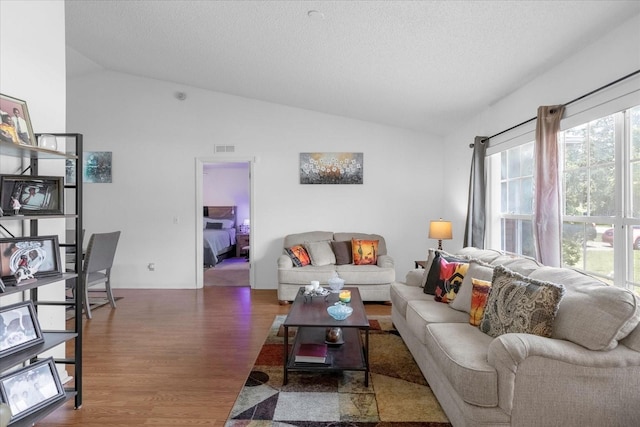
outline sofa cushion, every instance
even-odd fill
[[[507,268],[512,271],[516,272],[525,276],[529,276],[532,272],[541,267],[539,263],[533,259],[529,258],[519,258],[515,259],[511,259],[501,264],[503,266]]]
[[[284,284],[290,284],[307,285],[313,280],[318,280],[322,284],[327,284],[329,279],[331,278],[336,270],[334,265],[318,266],[309,265],[301,268],[281,269],[278,270],[278,282]]]
[[[638,296],[628,290],[608,285],[592,277],[570,269],[544,266],[531,273],[529,277],[541,280],[552,280],[565,286],[565,294],[560,305],[554,325],[552,338],[565,339],[593,350],[609,350],[615,348],[620,340],[627,336],[640,322],[640,312]]]
[[[491,288],[491,283],[492,282],[473,278],[472,281],[472,296],[469,323],[474,326],[478,326],[483,317],[488,298]]]
[[[421,269],[414,269],[408,271],[405,277],[405,284],[410,286],[419,287],[421,286],[424,277],[426,273],[424,269],[420,268]]]
[[[406,319],[407,306],[409,301],[420,300],[432,300],[433,297],[424,293],[420,287],[411,286],[400,282],[393,282],[391,285],[390,294],[391,302],[394,310],[398,312]]]
[[[311,262],[309,255],[306,250],[302,245],[296,245],[290,248],[285,248],[286,253],[287,253],[293,262],[296,267],[302,267],[310,264]]]
[[[352,247],[350,241],[331,241],[331,246],[336,258],[336,265],[343,265],[352,263]]]
[[[447,378],[449,382],[463,400],[470,404],[485,407],[494,407],[498,405],[498,379],[496,370],[488,363],[487,357],[489,345],[494,340],[466,322],[464,323],[451,323],[429,324],[426,328],[426,345],[427,349],[435,361],[435,369]],[[443,306],[450,311],[468,316],[464,313],[455,311]]]
[[[550,282],[545,282],[525,277],[502,266],[497,266],[494,270],[494,275],[492,281],[492,287],[482,319],[479,326],[482,331],[493,337],[508,333],[528,333],[551,338],[554,319],[564,292],[564,287]]]
[[[406,320],[409,328],[413,334],[422,344],[426,344],[426,326],[433,323],[461,323],[468,324],[469,314],[450,309],[448,305],[437,302],[430,298],[428,299],[421,299],[408,301],[406,311]]]
[[[481,249],[473,247],[465,247],[456,252],[455,256],[461,257],[465,257],[471,259],[479,260],[485,263],[490,263],[497,258],[503,253],[492,249]]]
[[[445,253],[441,251],[435,251],[434,258],[431,267],[427,273],[427,277],[424,288],[424,293],[428,294],[435,295],[436,288],[440,285],[442,286],[443,279],[440,276],[441,263],[440,260],[443,259],[448,262],[467,262],[467,259],[462,257],[455,257]]]
[[[454,301],[469,267],[469,263],[456,261],[450,262],[441,257],[440,258],[440,280],[436,286],[434,299],[439,302],[448,303]]]
[[[469,267],[465,275],[457,295],[453,302],[450,305],[453,309],[470,313],[472,294],[472,278],[489,281],[493,278],[493,267],[480,261],[473,259],[469,261]]]
[[[336,259],[332,249],[329,241],[318,241],[316,242],[305,242],[304,246],[308,253],[311,261],[311,264],[315,266],[321,266],[333,264],[336,264]]]
[[[346,265],[336,265],[335,270],[341,278],[345,280],[345,286],[349,285],[372,284],[389,284],[395,281],[395,268],[392,267],[384,268],[374,265],[360,265],[348,264]]]
[[[353,263],[356,265],[377,265],[378,250],[379,240],[374,240],[352,239],[351,243],[352,247],[352,253]]]
[[[323,241],[329,241],[333,240],[333,233],[324,231],[314,231],[310,232],[306,232],[294,234],[290,234],[285,236],[283,246],[284,248],[291,247],[295,245],[302,245],[306,242]]]
[[[368,240],[379,240],[377,255],[387,255],[387,249],[384,237],[380,235],[376,234],[356,233],[351,233],[339,232],[333,234],[333,240],[338,241],[350,241],[355,238],[355,239]]]

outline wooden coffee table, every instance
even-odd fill
[[[331,293],[327,297],[317,296],[312,298],[303,296],[304,287],[301,287],[284,322],[284,371],[283,384],[287,384],[289,371],[365,371],[365,388],[369,384],[369,323],[358,288],[343,288],[351,291],[351,301],[347,304],[353,308],[353,313],[347,319],[339,321],[332,318],[327,312],[326,308],[338,301],[338,293]],[[344,343],[339,345],[329,344],[329,351],[328,364],[295,363],[295,356],[301,343],[325,343],[326,329],[330,327],[341,327]],[[289,351],[288,335],[290,327],[298,327],[297,332],[293,341],[291,350]],[[363,341],[361,331],[364,331],[364,343]]]

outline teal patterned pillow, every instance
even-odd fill
[[[528,278],[512,271],[502,266],[497,266],[494,270],[492,285],[485,310],[479,328],[487,334],[493,337],[508,333],[524,333],[533,334],[545,337],[551,337],[553,324],[560,302],[564,293],[564,286]]]

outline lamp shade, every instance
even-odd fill
[[[441,240],[452,239],[452,226],[450,221],[445,221],[441,219],[437,220],[430,221],[429,234],[428,238]]]

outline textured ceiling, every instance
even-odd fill
[[[164,0],[112,1],[66,0],[66,31],[69,50],[68,71],[71,76],[98,67],[306,109],[441,135],[557,64],[565,57],[605,34],[627,19],[640,13],[640,1],[234,1],[178,1]]]

